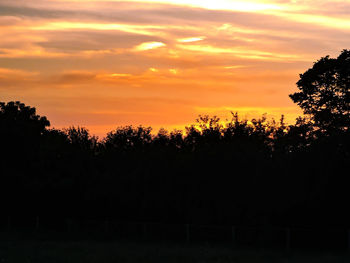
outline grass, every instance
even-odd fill
[[[228,263],[334,263],[350,262],[350,255],[345,252],[305,251],[292,251],[288,253],[282,250],[271,250],[235,249],[228,245],[191,244],[189,245],[183,244],[152,242],[111,241],[109,242],[81,240],[82,241],[68,241],[66,240],[54,241],[46,239],[42,240],[36,238],[11,234],[1,234],[0,241],[0,263],[112,263],[121,263],[125,262],[136,263]]]

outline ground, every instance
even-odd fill
[[[0,240],[0,263],[62,263],[121,263],[125,262],[136,263],[198,263],[271,263],[333,263],[350,262],[350,254],[346,251],[327,251],[321,250],[305,251],[295,250],[287,251],[283,250],[263,249],[233,248],[232,245],[194,244],[189,244],[131,241],[110,241],[84,240],[77,241],[60,239],[59,241],[48,240],[6,233],[1,235]]]

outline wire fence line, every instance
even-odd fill
[[[73,234],[87,237],[102,236],[111,238],[171,241],[191,243],[203,242],[232,244],[233,247],[276,247],[283,248],[288,250],[294,248],[331,248],[350,249],[350,229],[343,228],[315,227],[293,227],[259,226],[240,226],[218,225],[184,224],[176,224],[149,222],[122,222],[108,218],[102,219],[92,219],[52,218],[40,216],[31,217],[9,216],[0,220],[2,230],[11,231],[57,232],[63,234]]]

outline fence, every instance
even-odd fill
[[[342,228],[300,227],[284,227],[262,226],[257,227],[239,226],[224,226],[184,224],[142,223],[119,222],[111,219],[84,219],[37,217],[8,217],[0,218],[0,227],[4,231],[32,231],[44,233],[53,233],[63,235],[73,235],[84,238],[90,238],[99,237],[116,239],[126,239],[156,241],[170,241],[192,243],[204,242],[209,243],[220,243],[231,244],[235,247],[276,247],[285,249],[302,248],[329,248],[350,249],[350,230]]]

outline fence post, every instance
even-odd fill
[[[236,246],[236,241],[237,243],[236,236],[236,227],[234,226],[231,227],[232,240],[233,246]]]
[[[186,224],[186,242],[189,243],[190,241],[190,224]]]
[[[286,229],[286,249],[289,250],[290,250],[291,246],[291,230],[288,226]]]

